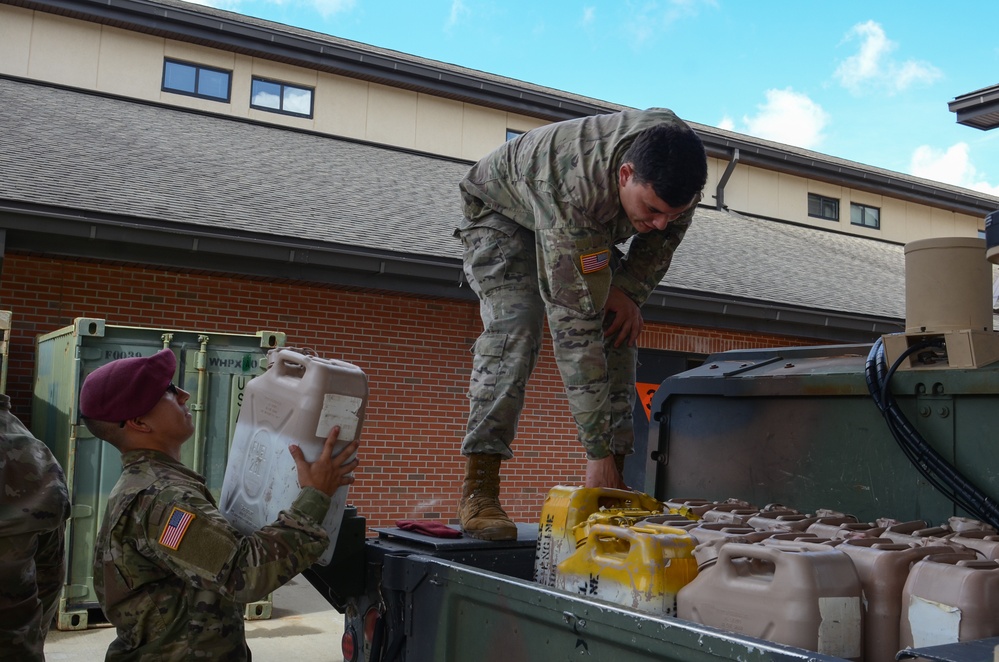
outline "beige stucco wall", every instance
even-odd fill
[[[531,117],[247,56],[6,5],[0,5],[0,73],[280,125],[475,161],[504,142],[508,129],[525,131],[545,123]],[[736,211],[897,242],[936,236],[976,236],[985,220],[739,163],[726,186],[724,204]],[[161,91],[164,57],[232,71],[230,101],[225,103]],[[314,117],[303,118],[250,108],[250,87],[253,76],[314,88]],[[839,223],[807,216],[807,196],[810,191],[841,200]],[[857,202],[881,208],[881,229],[877,230],[850,225],[850,202]],[[709,176],[702,204],[715,204],[716,186],[728,163],[709,158]]]
[[[942,210],[925,205],[743,164],[738,164],[727,182],[724,193],[725,206],[734,211],[801,223],[821,228],[901,243],[933,236],[954,236],[977,237],[979,230],[984,228],[984,219]],[[808,216],[808,192],[840,200],[840,218],[838,222]],[[851,202],[881,208],[881,228],[877,230],[850,224],[850,208]],[[727,166],[727,162],[719,159],[709,159],[709,177],[704,196],[704,204],[716,204],[717,185]]]
[[[210,112],[418,150],[475,161],[505,140],[507,128],[523,131],[545,124],[536,118],[478,107],[455,101],[182,42],[175,41],[7,5],[0,5],[0,73]],[[161,91],[164,57],[232,71],[230,102],[226,103]],[[313,118],[297,117],[250,108],[250,84],[255,76],[314,89]]]

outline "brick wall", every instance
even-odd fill
[[[288,347],[309,347],[321,356],[350,361],[369,375],[370,395],[360,451],[361,466],[350,499],[371,527],[386,526],[401,518],[438,518],[453,522],[465,463],[459,453],[467,408],[465,395],[470,359],[469,349],[481,329],[476,304],[381,293],[347,291],[324,286],[266,282],[258,280],[10,254],[4,257],[0,308],[14,311],[7,388],[18,416],[29,423],[32,386],[34,337],[69,325],[76,316],[103,318],[108,324],[240,334],[266,330],[286,332]],[[514,519],[532,522],[538,517],[545,494],[553,484],[582,484],[585,462],[563,394],[550,346],[546,344],[531,382],[512,461],[503,466],[503,504]],[[802,340],[650,323],[639,342],[646,348],[704,354],[731,349],[813,344]]]

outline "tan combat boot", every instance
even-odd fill
[[[497,454],[474,454],[467,457],[466,476],[463,485],[462,497],[459,503],[458,515],[462,529],[467,535],[484,540],[513,540],[517,538],[517,527],[502,508],[499,501],[499,471],[502,457]]]

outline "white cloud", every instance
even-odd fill
[[[743,116],[743,122],[747,133],[753,136],[810,149],[816,148],[824,139],[823,131],[829,120],[829,115],[816,103],[806,95],[795,92],[789,88],[784,90],[772,89],[766,91],[766,103],[757,106],[759,112],[753,117]],[[726,118],[730,125],[732,120]]]
[[[584,7],[581,19],[580,24],[584,26],[589,26],[593,24],[595,19],[595,7],[591,6],[586,6],[588,7]]]
[[[844,41],[860,40],[860,46],[857,53],[845,59],[835,71],[834,76],[844,88],[858,95],[867,92],[875,92],[891,94],[903,91],[917,84],[929,84],[942,76],[941,71],[929,63],[912,60],[899,61],[892,56],[898,45],[889,39],[881,25],[871,20],[855,25],[845,36]]]
[[[462,0],[452,0],[451,8],[447,19],[445,23],[445,29],[449,30],[459,23],[462,19],[471,15],[471,11],[466,6]]]
[[[735,126],[734,122],[731,117],[726,115],[718,122],[717,127],[721,129],[731,131],[735,131]]]
[[[332,15],[351,10],[355,4],[355,0],[311,0],[311,3],[325,19]]]
[[[913,153],[910,165],[910,174],[932,180],[999,196],[999,185],[991,185],[982,179],[971,161],[968,143],[960,142],[943,151],[924,145],[917,148]]]
[[[629,18],[624,27],[634,47],[640,47],[647,41],[656,42],[661,33],[668,31],[675,24],[687,18],[696,17],[703,7],[717,7],[717,0],[669,0],[662,2],[655,0],[642,0],[642,5],[637,4],[639,0],[628,0],[625,5]]]

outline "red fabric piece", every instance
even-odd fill
[[[443,538],[458,538],[463,536],[461,532],[448,526],[441,522],[436,520],[400,520],[396,522],[398,528],[434,537]]]

